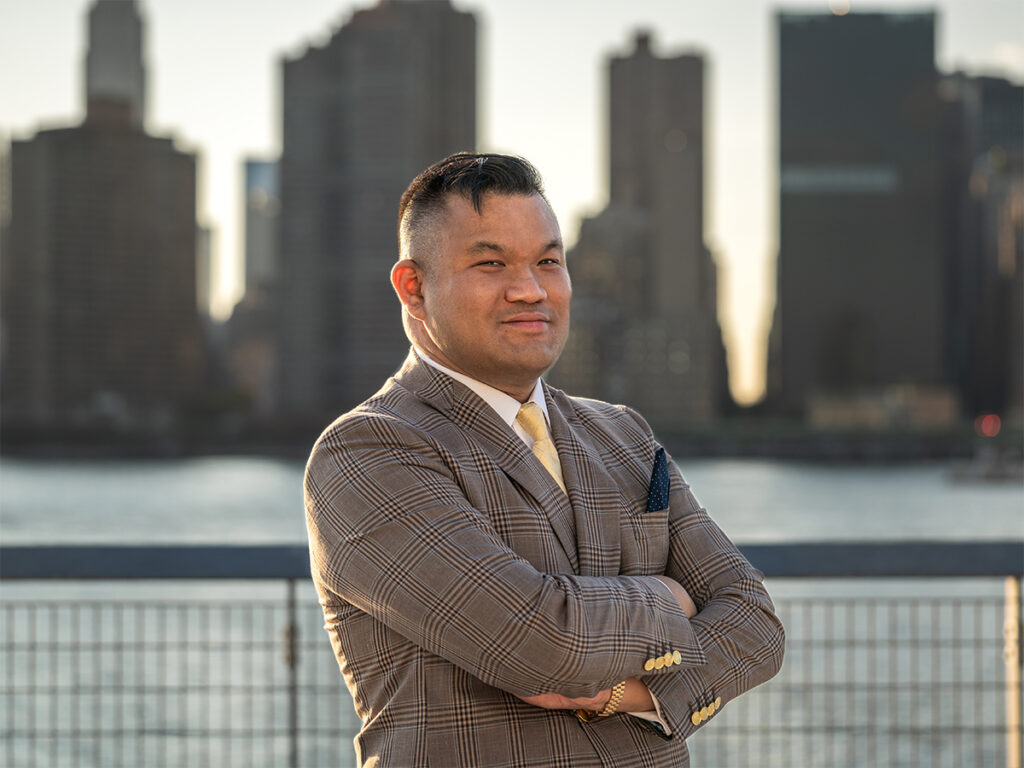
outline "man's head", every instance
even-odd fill
[[[460,153],[447,158],[420,173],[403,195],[398,213],[401,259],[392,269],[392,283],[403,305],[403,321],[409,338],[432,359],[524,400],[538,377],[555,362],[567,337],[571,289],[557,220],[543,195],[540,175],[527,161],[517,157]]]

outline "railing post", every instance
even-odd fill
[[[289,681],[288,704],[289,752],[289,768],[298,768],[298,681],[297,668],[298,662],[297,647],[298,631],[297,614],[296,579],[287,579],[287,624],[284,630],[285,640],[285,662],[288,669]]]
[[[1006,768],[1022,768],[1022,735],[1021,702],[1021,630],[1020,593],[1021,580],[1019,576],[1009,576],[1004,581],[1004,653],[1006,688]]]

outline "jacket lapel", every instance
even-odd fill
[[[624,503],[620,487],[605,469],[605,459],[600,454],[577,417],[571,402],[561,391],[545,385],[553,438],[560,460],[571,503],[576,533],[576,546],[579,562],[577,574],[587,576],[618,575],[620,568],[620,516]]]
[[[464,385],[421,361],[412,350],[403,367],[396,376],[398,383],[414,392],[474,438],[476,443],[509,478],[546,518],[554,534],[575,572],[579,573],[574,516],[569,500],[548,472],[511,428],[501,420],[495,411]]]

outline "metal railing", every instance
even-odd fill
[[[321,624],[323,619],[308,577],[308,555],[305,546],[182,547],[0,547],[0,576],[5,588],[0,604],[0,761],[6,766],[340,766],[354,763],[352,739],[359,724]],[[778,678],[738,699],[689,740],[694,764],[730,768],[745,766],[928,766],[1021,768],[1020,579],[1024,566],[1024,541],[1006,542],[803,543],[743,546],[744,554],[767,575],[787,632],[787,658]],[[233,594],[213,596],[222,585]]]

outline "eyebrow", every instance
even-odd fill
[[[488,241],[477,241],[470,246],[467,250],[469,253],[476,254],[484,252],[494,252],[503,253],[504,249],[499,244]]]
[[[505,248],[499,244],[489,241],[482,240],[474,243],[466,249],[468,253],[477,254],[485,252],[495,252],[500,254],[505,252]],[[545,244],[541,250],[542,254],[553,249],[563,251],[564,247],[560,238],[555,238]]]

